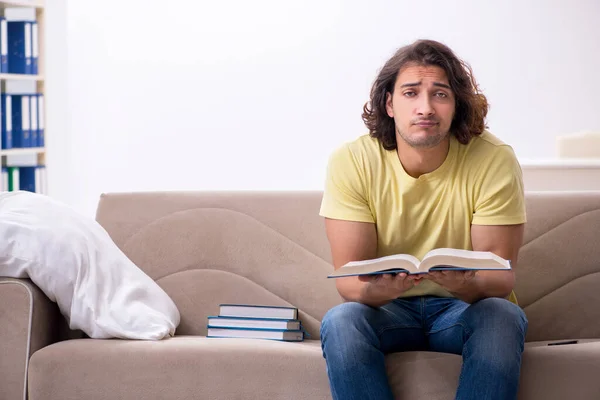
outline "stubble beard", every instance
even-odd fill
[[[404,134],[396,125],[396,131],[403,141],[413,148],[418,149],[424,149],[436,147],[438,145],[448,137],[449,132],[439,132],[435,135],[428,135],[423,138],[413,138]]]

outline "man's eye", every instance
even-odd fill
[[[442,92],[438,92],[437,94],[436,92],[436,96],[442,98],[446,98],[448,97],[447,94],[446,94]]]
[[[417,94],[413,91],[408,91],[403,93],[403,95],[406,97],[412,97]]]

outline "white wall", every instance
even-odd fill
[[[100,192],[152,190],[274,189],[292,190],[321,189],[327,157],[333,148],[366,132],[359,115],[377,71],[396,48],[421,37],[444,41],[470,63],[491,104],[489,129],[513,145],[520,158],[553,158],[555,136],[587,129],[600,129],[600,81],[594,73],[600,69],[600,53],[598,49],[600,4],[597,0],[530,1],[391,1],[305,0],[301,2],[236,0],[228,1],[77,0],[67,4],[68,62],[68,132],[50,133],[70,140],[63,145],[73,150],[67,163],[56,163],[51,184],[72,189],[58,193],[81,211],[93,215]],[[56,66],[65,61],[62,57],[48,61]]]
[[[69,78],[68,69],[67,8],[67,0],[47,0],[46,4],[52,5],[45,10],[46,26],[46,55],[47,61],[44,65],[46,103],[46,127],[47,131],[46,140],[47,153],[46,155],[49,195],[64,202],[73,203],[76,190],[73,165],[69,124],[69,100],[67,87]]]

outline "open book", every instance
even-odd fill
[[[510,261],[498,256],[494,253],[459,249],[440,248],[429,251],[421,260],[409,254],[402,254],[387,256],[369,260],[349,262],[329,275],[328,278],[335,278],[347,276],[393,273],[425,274],[429,271],[452,270],[511,270]]]

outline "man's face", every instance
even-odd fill
[[[442,68],[435,66],[419,66],[415,65],[403,68],[398,75],[395,85],[393,95],[388,93],[386,101],[386,108],[388,115],[394,119],[397,133],[401,139],[413,148],[431,148],[436,146],[448,137],[449,131],[455,112],[455,98],[450,86],[445,72]]]

